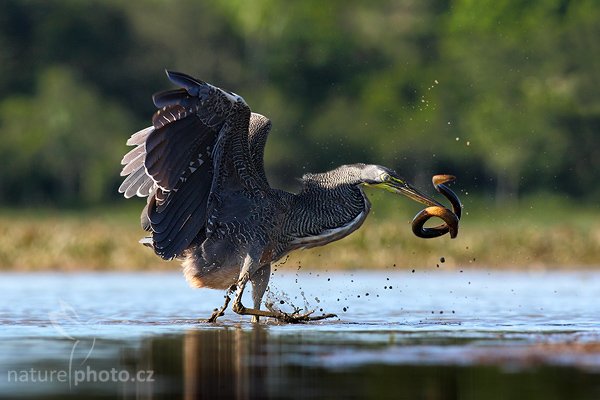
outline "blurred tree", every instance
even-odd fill
[[[2,201],[11,203],[92,204],[113,196],[114,186],[114,173],[118,170],[120,155],[124,148],[122,141],[122,129],[131,130],[131,120],[128,114],[109,102],[100,100],[93,90],[79,81],[69,69],[57,67],[48,69],[41,74],[34,96],[12,97],[0,103],[0,129],[2,133],[0,144],[0,157],[3,161],[3,167],[0,171]]]
[[[153,108],[148,95],[170,84],[165,81],[164,69],[183,71],[235,91],[245,79],[245,67],[241,47],[242,39],[235,34],[229,20],[215,11],[216,5],[211,2],[188,0],[167,1],[163,0],[150,0],[142,2],[124,2],[116,0],[109,2],[121,10],[135,39],[135,44],[129,48],[129,56],[119,64],[120,74],[128,83],[123,84],[131,91],[143,88],[143,97],[138,100],[147,106],[146,111],[142,114],[147,120],[149,109]]]
[[[534,191],[556,191],[590,199],[600,191],[594,183],[600,171],[600,162],[594,151],[599,146],[600,108],[600,81],[597,72],[600,62],[600,3],[593,0],[533,2],[456,0],[375,0],[367,3],[357,0],[282,2],[271,0],[211,2],[188,0],[124,2],[118,0],[4,1],[0,21],[0,154],[4,167],[0,173],[0,201],[45,201],[87,204],[118,195],[111,190],[118,185],[118,160],[126,149],[122,144],[132,131],[146,126],[154,107],[149,98],[153,92],[170,86],[163,76],[163,68],[181,70],[241,94],[256,112],[265,113],[275,124],[267,146],[266,161],[271,180],[276,186],[293,187],[293,178],[307,171],[325,170],[336,164],[363,161],[388,165],[424,186],[435,172],[457,173],[465,190],[494,191],[500,202]]]
[[[540,189],[540,181],[546,186],[557,187],[556,177],[565,165],[567,144],[573,137],[558,121],[569,119],[577,105],[577,92],[574,82],[582,78],[587,84],[593,82],[592,74],[573,73],[572,63],[576,60],[585,60],[587,56],[568,57],[574,53],[567,39],[572,35],[566,23],[576,8],[585,7],[587,11],[598,16],[598,6],[573,4],[559,0],[529,3],[515,0],[504,0],[495,2],[463,0],[455,3],[448,19],[449,35],[444,42],[447,59],[456,76],[452,91],[456,96],[454,112],[460,116],[460,127],[473,143],[481,163],[496,175],[497,185],[496,198],[501,201],[517,197],[520,188],[527,187]],[[554,177],[555,183],[549,182]]]
[[[560,28],[560,49],[552,54],[560,67],[560,73],[548,78],[547,84],[552,86],[554,90],[568,97],[570,101],[566,106],[561,108],[558,114],[558,128],[562,130],[567,138],[567,142],[562,150],[562,155],[550,164],[558,164],[553,171],[553,181],[546,180],[539,189],[560,187],[563,191],[579,197],[585,196],[596,201],[600,195],[600,189],[596,183],[597,178],[600,174],[600,160],[598,156],[600,124],[600,55],[600,43],[597,39],[600,35],[600,3],[593,0],[569,2],[564,13],[563,24]]]
[[[71,70],[78,71],[101,95],[116,98],[132,95],[128,91],[128,82],[133,73],[127,69],[122,70],[136,45],[129,22],[122,12],[105,1],[95,0],[83,2],[75,0],[66,0],[51,2],[40,0],[21,1],[17,0],[5,0],[3,4],[3,11],[0,15],[0,41],[2,45],[0,69],[0,96],[11,92],[32,93],[37,76],[49,65],[67,64]]]
[[[248,64],[261,70],[254,82],[265,82],[255,87],[270,85],[269,93],[280,92],[279,98],[285,98],[285,108],[268,108],[276,102],[255,102],[251,103],[256,110],[266,113],[274,120],[274,129],[277,133],[269,141],[276,149],[293,148],[294,152],[284,157],[274,152],[267,152],[267,163],[278,171],[283,184],[306,170],[325,170],[337,164],[361,161],[387,164],[401,169],[411,176],[416,172],[415,160],[423,153],[424,133],[428,128],[412,129],[420,122],[428,125],[432,108],[428,109],[420,102],[431,85],[414,82],[432,75],[426,64],[437,57],[436,20],[445,8],[440,1],[404,2],[381,0],[368,3],[357,1],[335,1],[324,3],[317,1],[286,3],[268,0],[254,1],[251,11],[243,1],[219,2],[222,11],[235,22],[234,26],[244,38]],[[410,161],[404,158],[408,153]]]

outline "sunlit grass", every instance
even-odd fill
[[[294,252],[280,268],[292,270],[298,267],[323,269],[384,268],[444,268],[448,269],[479,268],[567,268],[600,266],[600,210],[591,206],[575,205],[551,198],[526,199],[511,207],[500,207],[462,195],[465,206],[458,238],[451,240],[448,236],[426,240],[415,237],[410,230],[410,221],[419,208],[418,204],[386,194],[371,194],[373,206],[371,215],[360,229],[347,238],[324,247]],[[80,211],[24,210],[0,210],[0,223],[5,232],[0,239],[0,267],[5,270],[101,270],[178,269],[180,263],[163,261],[137,242],[145,233],[138,225],[139,204],[134,207]]]
[[[146,233],[139,227],[137,213],[127,209],[105,210],[78,212],[61,212],[46,210],[11,211],[7,210],[0,211],[0,224],[6,228],[5,233],[0,239],[0,268],[7,270],[44,270],[48,269],[67,270],[87,269],[98,270],[164,269],[177,266],[162,261],[149,250],[137,242]]]

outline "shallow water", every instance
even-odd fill
[[[600,399],[600,272],[570,272],[534,273],[443,271],[443,267],[433,270],[330,273],[322,272],[276,273],[272,278],[269,297],[285,310],[300,306],[338,314],[338,318],[304,324],[287,325],[264,320],[258,327],[230,311],[214,325],[198,322],[224,301],[222,291],[190,290],[180,273],[154,273],[0,274],[0,396],[50,398],[78,397],[159,398],[199,394],[207,398],[224,397],[253,398],[375,398],[479,399],[483,398]]]

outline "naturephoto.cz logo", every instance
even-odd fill
[[[82,321],[76,311],[68,303],[60,301],[60,310],[49,313],[50,321],[55,329],[64,337],[73,341],[67,365],[63,368],[53,369],[38,369],[32,367],[28,369],[15,369],[7,371],[7,382],[12,383],[34,384],[39,383],[68,383],[69,388],[85,383],[127,383],[131,382],[146,383],[154,382],[154,370],[148,370],[130,371],[126,369],[111,368],[107,369],[94,369],[87,363],[96,345],[96,339],[77,339],[69,332],[73,327],[76,332],[78,326],[92,323],[92,321]],[[83,356],[81,361],[74,363],[74,359]]]
[[[127,370],[118,370],[115,368],[99,370],[93,369],[88,365],[83,368],[42,370],[33,368],[17,370],[8,370],[8,382],[31,383],[69,383],[69,386],[76,386],[82,383],[116,383],[139,382],[154,382],[152,370],[142,370],[132,373]]]

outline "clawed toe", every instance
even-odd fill
[[[300,313],[300,309],[296,309],[293,313],[287,313],[280,310],[274,308],[272,304],[267,304],[267,308],[271,311],[272,317],[280,321],[288,323],[297,323],[311,321],[324,320],[322,319],[337,317],[337,314],[324,314],[313,317],[314,309],[304,313]]]
[[[298,313],[291,314],[283,313],[283,317],[279,320],[290,323],[295,323],[321,320],[329,318],[337,317],[337,314],[324,314],[316,316],[312,316],[314,310],[303,314],[296,314]]]
[[[205,322],[212,323],[216,322],[217,318],[224,315],[224,311],[220,309],[215,309],[212,314]]]

